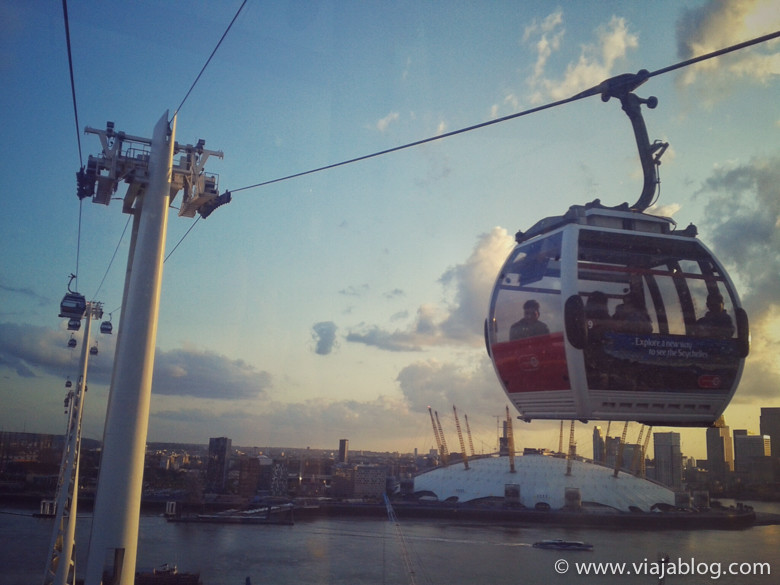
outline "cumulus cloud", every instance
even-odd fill
[[[490,233],[484,234],[479,238],[469,258],[463,263],[450,268],[438,279],[452,300],[445,308],[430,303],[422,305],[417,310],[414,321],[404,328],[390,332],[373,325],[363,325],[352,330],[346,337],[347,341],[359,343],[391,351],[420,351],[423,347],[464,344],[474,346],[483,343],[483,323],[486,315],[491,289],[501,265],[514,244],[513,238],[502,228],[496,227]]]
[[[411,411],[425,411],[429,405],[435,408],[450,407],[454,404],[470,412],[478,412],[489,415],[495,408],[496,403],[500,401],[502,394],[489,358],[485,355],[475,366],[466,367],[461,363],[442,362],[437,360],[420,361],[407,366],[400,371],[397,381]]]
[[[233,400],[257,397],[272,385],[270,373],[258,369],[242,360],[234,360],[214,352],[189,349],[179,349],[164,351],[156,351],[152,388],[154,394],[184,396],[225,400]]]
[[[688,59],[721,49],[780,29],[780,14],[775,0],[744,0],[737,2],[729,0],[711,0],[702,5],[684,10],[677,23],[677,50],[679,58]],[[780,55],[777,42],[771,42],[702,62],[682,70],[678,77],[678,83],[682,86],[705,82],[707,87],[702,89],[702,94],[713,95],[711,84],[721,89],[733,85],[735,79],[751,80],[764,83],[780,73]]]
[[[327,355],[332,352],[336,344],[336,335],[337,327],[335,323],[331,321],[315,323],[312,327],[312,337],[315,342],[315,353],[322,355]]]
[[[376,122],[376,128],[381,132],[385,132],[391,123],[396,122],[400,117],[398,112],[391,112],[387,115]]]
[[[747,164],[717,170],[705,182],[696,196],[707,199],[705,222],[700,227],[703,239],[712,243],[713,250],[740,287],[741,300],[750,318],[752,345],[744,378],[737,396],[740,401],[766,398],[780,387],[780,367],[776,358],[780,351],[780,156],[756,159]]]
[[[180,349],[165,351],[158,349],[156,353],[152,389],[154,394],[184,396],[230,400],[257,396],[272,384],[270,375],[241,360],[234,360],[214,352],[189,349]],[[19,376],[28,378],[46,375],[63,376],[76,373],[80,352],[80,347],[72,350],[66,346],[71,332],[11,323],[1,323],[0,328],[0,367],[11,369]],[[89,370],[89,382],[95,384],[109,384],[113,365],[115,336],[101,336],[98,340],[93,339],[89,346],[98,344],[99,352],[97,356],[90,355]],[[79,332],[75,336],[80,345],[82,338]]]
[[[596,85],[614,75],[613,68],[630,50],[638,47],[638,36],[630,31],[625,19],[615,16],[606,24],[600,26],[595,30],[596,42],[582,45],[578,59],[567,66],[562,79],[552,79],[547,76],[546,65],[551,55],[562,48],[563,28],[563,14],[557,11],[546,18],[540,25],[533,25],[525,30],[524,41],[533,44],[537,57],[533,73],[526,81],[532,93],[530,98],[533,103],[540,103],[548,99],[564,99]]]
[[[68,349],[67,343],[72,334],[64,329],[57,330],[41,327],[11,323],[0,323],[0,366],[15,370],[17,374],[23,377],[36,377],[42,373],[57,375],[63,375],[68,370],[75,370],[78,363],[79,349]],[[91,371],[99,382],[104,382],[110,370],[99,359],[92,359],[94,367]],[[80,333],[75,335],[80,344],[82,338]]]

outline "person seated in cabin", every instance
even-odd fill
[[[523,307],[525,316],[510,327],[509,339],[513,340],[549,334],[549,328],[545,323],[539,320],[540,314],[540,306],[537,300],[531,299],[524,303]]]
[[[641,298],[638,294],[632,291],[625,295],[622,304],[618,305],[612,318],[614,330],[620,333],[639,334],[648,334],[652,333],[652,322]]]
[[[703,337],[709,337],[723,339],[728,339],[734,336],[734,325],[728,313],[725,309],[723,296],[717,292],[708,294],[706,305],[708,309],[705,315],[696,322],[695,335]]]
[[[605,330],[610,322],[611,318],[608,308],[608,298],[606,294],[600,291],[595,291],[589,294],[585,306],[585,316],[588,333],[588,340],[591,342],[600,341]]]

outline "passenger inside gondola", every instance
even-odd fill
[[[625,295],[622,303],[616,307],[615,313],[613,316],[613,325],[615,330],[620,333],[641,334],[648,334],[652,333],[652,322],[640,294],[634,291],[632,291]]]
[[[539,302],[533,299],[530,299],[523,304],[524,317],[511,326],[508,339],[513,340],[549,334],[549,328],[545,323],[539,320],[540,314],[540,307]]]
[[[697,336],[725,339],[733,337],[735,328],[731,318],[724,307],[724,298],[720,293],[714,292],[708,294],[706,303],[708,310],[703,317],[697,320],[696,325],[695,332]]]

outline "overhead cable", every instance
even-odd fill
[[[579,93],[571,97],[495,119],[431,137],[365,155],[278,178],[257,183],[230,190],[234,193],[240,191],[256,188],[351,164],[450,137],[539,112],[544,110],[563,105],[588,97],[602,93],[601,85]],[[780,30],[776,32],[703,55],[648,73],[648,78],[688,66],[780,37]]]
[[[174,113],[174,115],[179,112],[193,90],[218,49],[226,37],[232,26],[238,17],[248,0],[244,0],[225,31],[209,57],[194,81],[180,104]]]

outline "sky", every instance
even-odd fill
[[[0,55],[3,203],[0,219],[0,430],[64,433],[65,379],[77,377],[78,351],[66,348],[70,335],[57,312],[71,273],[78,273],[77,289],[102,304],[117,330],[129,237],[120,202],[102,206],[76,198],[75,172],[101,145],[84,127],[103,128],[108,120],[125,133],[149,138],[157,119],[178,109],[176,141],[224,152],[205,166],[234,199],[197,224],[170,211],[157,344],[148,440],[205,443],[210,437],[228,436],[235,445],[334,448],[345,437],[353,450],[427,451],[436,445],[426,407],[438,410],[451,450],[458,450],[452,407],[468,417],[477,452],[495,451],[498,426],[508,403],[484,348],[483,329],[491,287],[518,230],[596,198],[609,205],[636,201],[643,183],[630,124],[615,99],[605,104],[597,96],[405,150],[258,188],[249,186],[479,124],[577,94],[617,74],[665,68],[683,60],[780,30],[780,4],[777,0],[620,2],[247,2],[192,91],[192,85],[242,3],[238,2],[82,1],[68,4],[73,70],[72,92],[61,2],[0,1]],[[660,168],[662,185],[655,213],[670,215],[682,227],[694,222],[702,240],[726,265],[751,319],[752,345],[741,384],[725,415],[728,426],[759,432],[759,408],[780,403],[780,45],[777,40],[648,80],[636,93],[658,96],[658,108],[644,111],[650,137],[671,143]],[[100,353],[90,359],[83,435],[101,439],[116,337],[94,331]],[[517,447],[558,448],[558,421],[515,423]],[[704,429],[679,429],[685,455],[705,458]],[[589,457],[593,424],[576,423],[579,452]],[[627,439],[635,442],[640,425],[633,423]]]

